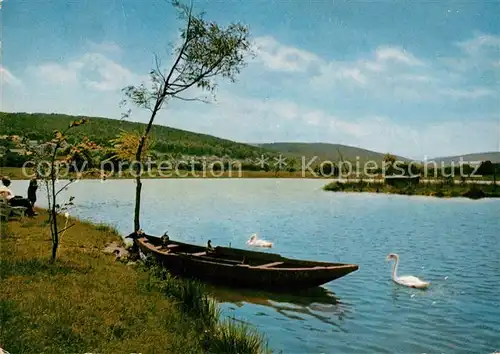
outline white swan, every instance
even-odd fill
[[[273,243],[268,241],[262,240],[257,238],[257,234],[254,233],[251,237],[247,242],[248,245],[260,247],[266,247],[271,248],[273,245]]]
[[[397,272],[399,261],[399,254],[392,253],[387,256],[386,261],[393,259],[395,262],[392,269],[392,280],[397,283],[401,285],[413,288],[426,289],[430,284],[430,283],[413,276],[397,276]]]

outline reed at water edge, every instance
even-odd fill
[[[265,337],[255,329],[244,323],[237,322],[235,318],[228,318],[221,320],[222,313],[216,301],[210,297],[204,285],[200,281],[189,279],[181,279],[173,276],[166,270],[157,264],[153,258],[148,257],[142,265],[143,269],[147,271],[149,275],[148,289],[157,289],[164,293],[167,297],[173,299],[182,313],[191,318],[195,325],[196,331],[202,334],[202,341],[204,349],[210,353],[226,353],[230,354],[257,353],[272,353],[267,344]]]

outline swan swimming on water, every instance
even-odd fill
[[[266,247],[271,248],[273,245],[273,243],[268,241],[262,240],[257,238],[257,234],[254,233],[251,237],[247,242],[248,245],[260,247]]]
[[[397,276],[397,272],[399,261],[399,254],[392,253],[387,256],[386,261],[393,259],[395,262],[392,269],[392,280],[397,283],[401,285],[413,288],[426,289],[430,284],[430,283],[413,276]]]

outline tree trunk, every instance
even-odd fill
[[[134,231],[136,231],[140,230],[140,212],[141,194],[142,184],[141,179],[139,173],[136,177],[136,192],[135,196],[136,200],[135,202],[134,219]]]
[[[52,261],[53,263],[56,259],[56,257],[58,246],[59,241],[58,238],[58,234],[57,225],[58,224],[54,223],[54,235],[52,245]],[[54,220],[56,220],[56,218],[54,215]]]
[[[164,94],[158,98],[149,121],[144,133],[139,143],[138,148],[136,154],[136,200],[134,214],[134,232],[140,231],[140,212],[141,194],[142,184],[141,180],[142,168],[142,154],[146,140],[148,136],[152,126],[154,120],[156,115],[160,108],[163,101]]]
[[[52,262],[54,262],[55,261],[59,242],[58,235],[57,215],[56,208],[56,201],[55,184],[55,180],[53,177],[51,186],[52,188],[52,204],[51,208],[52,236]]]
[[[134,232],[140,231],[140,210],[141,196],[142,184],[141,180],[142,166],[142,152],[144,147],[148,132],[146,132],[140,141],[136,155],[136,162],[135,160],[136,166],[135,170],[136,176],[136,193],[135,198],[134,221]]]

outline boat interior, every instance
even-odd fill
[[[157,252],[166,254],[173,253],[180,255],[193,257],[193,256],[205,261],[227,264],[253,267],[254,268],[272,269],[281,268],[302,268],[307,269],[340,266],[347,266],[343,263],[332,263],[312,261],[307,261],[285,258],[278,254],[266,252],[250,251],[234,248],[217,246],[210,250],[206,247],[174,241],[170,241],[165,245],[159,237],[148,237],[142,240],[151,245],[149,247],[153,249]]]

